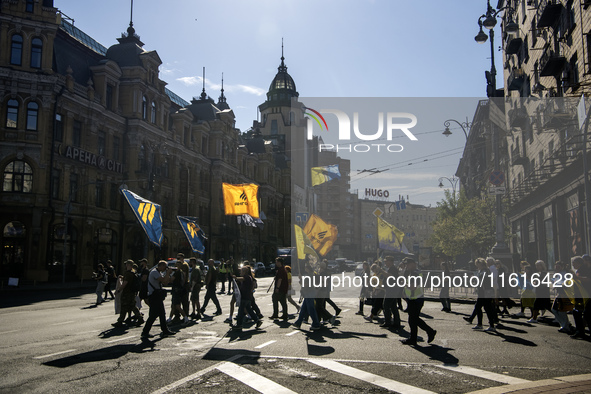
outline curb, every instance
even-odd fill
[[[579,375],[575,375],[560,377],[510,385],[493,387],[468,393],[469,394],[496,394],[517,393],[521,392],[529,394],[557,392],[564,393],[578,393],[591,391],[591,374],[583,374]]]

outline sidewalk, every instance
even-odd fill
[[[96,281],[92,280],[86,280],[84,281],[74,281],[62,283],[60,282],[44,282],[36,284],[24,284],[16,287],[12,286],[7,286],[4,282],[0,287],[0,293],[7,294],[25,292],[52,291],[86,289],[94,290],[96,287]]]
[[[591,374],[584,374],[582,375],[576,375],[561,377],[511,385],[500,386],[472,392],[468,394],[499,394],[510,393],[527,394],[550,393],[556,394],[569,393],[591,393]]]

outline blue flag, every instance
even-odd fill
[[[139,222],[151,242],[160,248],[163,239],[162,228],[161,206],[143,198],[128,190],[124,189],[120,190],[126,199]]]
[[[193,252],[203,254],[205,250],[204,241],[207,239],[203,231],[200,227],[196,222],[197,218],[192,217],[176,216],[188,240],[191,245]]]

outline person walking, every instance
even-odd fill
[[[441,262],[442,276],[442,286],[440,290],[439,298],[442,305],[441,311],[447,312],[447,313],[451,312],[451,304],[449,292],[450,288],[448,281],[446,281],[446,278],[451,278],[449,267],[447,262]]]
[[[484,307],[489,323],[489,327],[484,331],[491,332],[496,332],[495,323],[496,314],[494,312],[494,290],[490,282],[490,276],[491,274],[487,266],[487,262],[483,258],[478,258],[475,262],[478,269],[477,276],[482,285],[477,287],[477,300],[472,313],[470,317],[463,317],[470,324],[472,324],[475,317],[477,318],[477,325],[472,328],[476,330],[483,330],[483,315],[482,310]]]
[[[160,260],[157,265],[150,272],[148,279],[149,316],[142,331],[141,338],[146,339],[153,337],[150,333],[151,328],[156,319],[159,318],[160,326],[163,336],[174,335],[174,333],[168,329],[166,322],[166,313],[164,304],[164,300],[166,296],[166,292],[162,286],[169,283],[172,279],[170,275],[172,271],[167,265],[167,261]]]
[[[219,269],[219,280],[221,283],[221,289],[219,293],[217,294],[224,294],[225,292],[225,285],[226,277],[228,273],[228,270],[226,261],[225,261],[222,257],[221,262]]]
[[[201,264],[203,264],[200,260],[199,264],[195,257],[191,257],[190,260],[191,271],[190,274],[191,296],[190,297],[192,305],[192,314],[189,316],[194,319],[201,319],[200,309],[201,309],[199,297],[200,293],[203,283],[203,277],[201,269]]]
[[[215,263],[213,259],[208,259],[208,271],[205,279],[206,293],[204,299],[203,305],[200,311],[203,315],[210,300],[213,302],[216,307],[216,311],[214,315],[222,315],[222,310],[216,294],[217,280],[218,276],[218,272],[215,266]]]
[[[396,329],[400,328],[401,324],[399,312],[395,301],[401,296],[401,289],[396,285],[396,281],[399,274],[398,268],[394,263],[394,256],[385,256],[385,293],[383,301],[384,322],[379,327]]]
[[[286,300],[287,293],[288,287],[288,282],[287,271],[285,270],[283,258],[277,256],[276,261],[276,269],[277,269],[274,281],[274,289],[272,297],[273,307],[273,314],[269,317],[272,319],[279,319],[278,311],[279,304],[281,304],[282,312],[281,319],[288,320],[288,310]]]
[[[234,277],[239,287],[240,293],[240,302],[238,306],[237,319],[236,325],[232,328],[233,330],[242,331],[243,327],[243,321],[245,316],[245,312],[249,314],[256,324],[257,330],[262,324],[262,320],[260,320],[252,308],[252,301],[254,297],[253,293],[254,289],[254,280],[252,275],[250,266],[246,265],[242,267],[242,268],[240,277]]]
[[[124,325],[125,316],[131,311],[136,317],[138,326],[144,323],[144,320],[136,304],[136,290],[134,285],[136,281],[136,275],[133,270],[134,260],[127,260],[125,263],[126,271],[123,276],[123,282],[121,287],[116,292],[121,294],[121,310],[117,322],[112,324],[113,327],[123,327]]]
[[[287,273],[288,281],[288,288],[287,301],[293,305],[297,309],[297,313],[299,313],[300,309],[300,305],[293,300],[292,295],[296,293],[295,292],[292,287],[292,279],[291,266],[287,265],[285,267]]]
[[[103,265],[99,263],[97,267],[97,271],[93,274],[93,278],[97,281],[96,294],[97,295],[96,304],[97,306],[104,302],[105,300],[102,295],[106,284],[108,280],[108,278]]]
[[[404,274],[406,278],[405,296],[407,303],[408,322],[410,329],[410,337],[401,343],[408,345],[416,345],[418,336],[418,327],[426,331],[428,336],[427,343],[431,343],[435,338],[437,331],[429,326],[420,316],[421,310],[424,304],[424,297],[422,284],[418,278],[423,276],[417,268],[416,262],[411,258],[406,257],[403,261],[405,269]]]
[[[361,274],[362,282],[362,286],[360,291],[359,302],[359,309],[356,315],[364,316],[364,307],[366,300],[370,298],[372,289],[369,285],[369,280],[371,275],[370,266],[368,262],[364,261],[362,265],[363,269]]]

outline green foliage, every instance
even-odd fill
[[[430,241],[435,251],[453,258],[458,255],[470,251],[471,255],[485,256],[495,243],[495,198],[479,199],[468,199],[463,191],[456,195],[446,190],[444,199],[438,203],[438,218],[433,224],[434,232]]]

